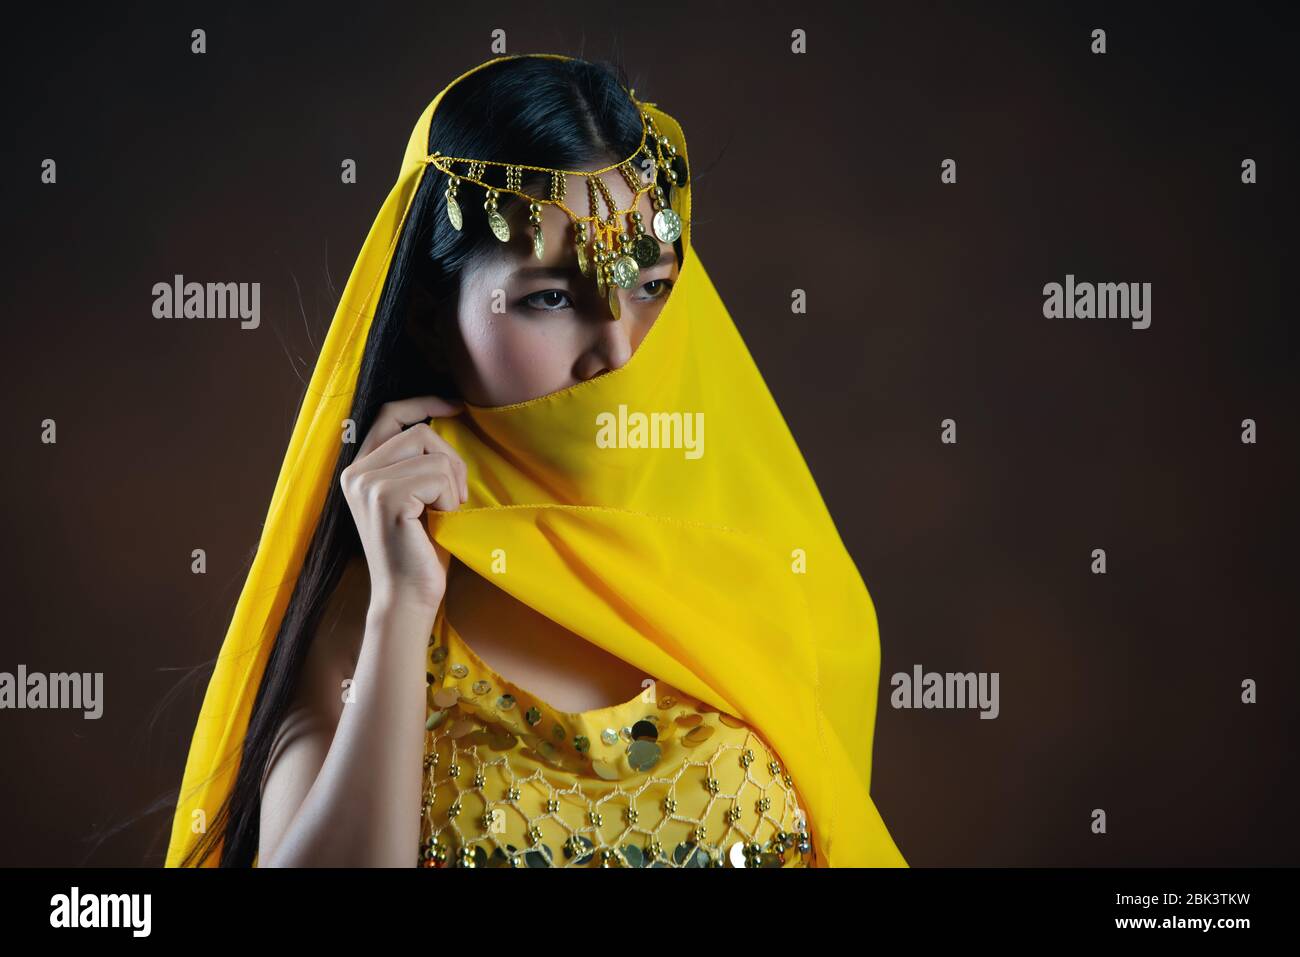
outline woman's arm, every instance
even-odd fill
[[[434,416],[457,414],[463,407],[434,396],[423,396],[382,404],[352,463],[340,471],[340,484],[357,529],[365,560],[349,566],[335,595],[354,613],[324,641],[313,641],[304,677],[302,707],[288,716],[281,729],[298,734],[268,773],[258,863],[262,866],[413,866],[417,864],[426,704],[425,654],[436,614],[444,598],[450,554],[431,539],[426,523],[427,510],[454,511],[469,497],[465,461],[427,422]],[[342,694],[348,656],[355,664],[350,687]],[[366,599],[356,599],[364,579]]]
[[[358,603],[355,586],[350,588],[337,624],[314,643],[304,672],[302,698],[282,725],[283,749],[272,755],[264,787],[259,857],[261,867],[346,866],[413,866],[417,865],[427,688],[424,661],[434,616],[426,604],[379,597]]]

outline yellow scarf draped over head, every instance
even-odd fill
[[[683,266],[660,314],[629,361],[619,369],[543,397],[503,407],[475,407],[431,424],[467,461],[470,497],[458,512],[427,512],[429,534],[457,559],[537,611],[637,668],[749,723],[775,749],[802,796],[819,866],[906,866],[869,794],[880,643],[873,602],[827,511],[801,454],[691,242],[691,178],[672,200],[683,221]],[[430,120],[450,85],[430,102],[413,129],[399,176],[368,232],[320,354],[279,475],[257,552],[200,710],[176,811],[166,864],[177,867],[231,789],[258,685],[331,481],[370,323],[413,196],[426,174]],[[641,104],[686,159],[681,126],[652,104]],[[458,80],[507,57],[496,57],[466,72]]]

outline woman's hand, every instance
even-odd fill
[[[463,459],[424,421],[431,417],[458,414],[464,406],[432,395],[387,403],[381,407],[353,462],[341,472],[341,486],[358,530],[369,570],[371,606],[389,602],[417,603],[436,613],[445,591],[449,554],[430,539],[424,519],[427,507],[454,512],[468,497],[467,470]]]

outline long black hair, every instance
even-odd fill
[[[640,141],[642,125],[621,64],[526,56],[507,59],[474,71],[447,90],[430,123],[428,152],[577,170],[587,163],[613,163],[632,155]],[[355,458],[357,443],[344,443],[335,465],[326,500],[256,693],[233,788],[181,866],[202,866],[219,846],[221,867],[251,867],[258,848],[262,778],[273,744],[296,691],[311,642],[326,605],[350,559],[363,554],[357,530],[340,488],[340,473]],[[481,216],[467,203],[463,231],[454,230],[446,217],[445,176],[428,168],[411,203],[369,330],[350,411],[358,435],[367,434],[381,405],[393,400],[431,393],[456,399],[455,384],[430,366],[412,342],[406,323],[414,283],[433,301],[436,321],[454,322],[461,272],[498,244]],[[503,191],[498,208],[514,222],[526,221],[526,211],[513,212],[523,200]],[[524,191],[548,196],[549,183],[532,176],[523,177]],[[661,171],[659,183],[667,193],[669,182]]]

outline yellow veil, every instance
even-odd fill
[[[879,671],[879,642],[874,604],[841,540],[794,440],[691,243],[691,178],[672,201],[683,222],[684,265],[655,323],[624,367],[555,393],[505,407],[475,407],[432,424],[466,459],[471,497],[456,513],[427,512],[430,535],[464,564],[536,610],[639,669],[750,723],[776,751],[802,797],[820,866],[907,866],[868,793]],[[279,475],[259,545],[201,708],[174,818],[166,866],[178,866],[231,789],[257,688],[331,480],[369,326],[412,198],[424,174],[431,117],[450,84],[427,106],[412,131],[398,179],[379,211],[349,278],[317,363]],[[637,448],[637,413],[678,413],[704,425],[698,458],[683,448]],[[642,104],[684,158],[687,147],[677,121],[651,104]],[[597,442],[597,431],[609,419],[631,423],[624,448]],[[510,57],[497,57],[467,71],[455,81]]]

